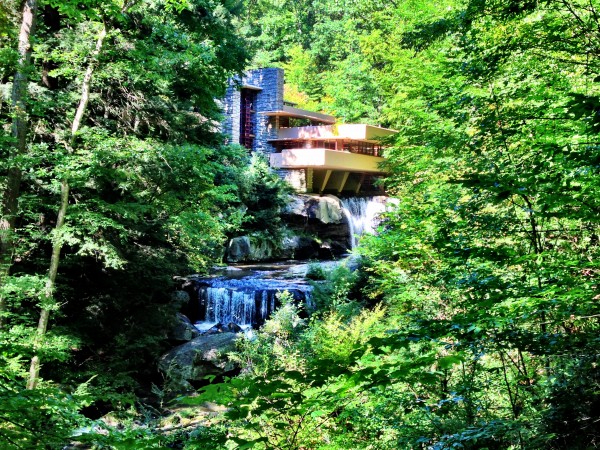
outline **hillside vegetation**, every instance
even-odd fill
[[[588,449],[600,446],[600,138],[600,4],[595,0],[500,1],[258,0],[181,0],[133,2],[28,0],[0,4],[0,84],[2,88],[0,150],[0,448],[59,448],[76,439],[92,448],[423,449]],[[245,368],[238,377],[211,380],[194,395],[168,402],[168,388],[156,373],[155,360],[166,347],[164,332],[176,308],[169,296],[173,275],[205,270],[220,260],[227,237],[249,230],[267,230],[275,212],[257,215],[262,183],[270,185],[271,204],[279,208],[284,190],[255,157],[252,163],[243,149],[223,146],[215,127],[220,115],[214,99],[223,95],[227,78],[247,67],[277,66],[286,69],[286,97],[304,107],[326,111],[347,122],[362,121],[399,130],[387,153],[385,188],[399,203],[385,217],[377,235],[360,241],[361,269],[352,272],[344,267],[316,276],[313,310],[307,311],[282,294],[281,306],[251,341],[241,341],[233,358]],[[116,426],[91,422],[111,410]],[[218,416],[207,410],[207,401],[224,406]]]

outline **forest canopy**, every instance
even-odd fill
[[[119,448],[396,449],[401,448],[584,449],[597,447],[600,436],[599,308],[600,194],[600,5],[595,0],[499,1],[260,0],[78,1],[30,0],[0,3],[0,194],[0,446],[11,448],[61,448],[76,436],[94,448]],[[356,252],[361,261],[359,270],[317,271],[313,310],[303,309],[282,293],[281,306],[250,341],[241,341],[232,359],[245,367],[240,375],[207,383],[194,397],[176,400],[195,409],[210,401],[227,407],[220,417],[165,433],[145,396],[166,394],[153,366],[165,347],[164,330],[177,307],[172,300],[173,276],[206,270],[221,260],[226,239],[240,232],[262,230],[276,234],[285,190],[263,163],[236,146],[225,146],[218,130],[220,111],[215,100],[224,94],[228,78],[248,68],[271,66],[286,69],[286,97],[304,107],[328,112],[347,122],[361,121],[399,130],[386,155],[386,191],[397,203],[386,214],[376,235],[364,238]],[[94,411],[126,413],[119,426],[104,434],[93,431]],[[259,215],[267,183],[272,211]]]

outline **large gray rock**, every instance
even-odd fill
[[[289,196],[289,200],[284,211],[284,214],[288,215],[307,216],[307,202],[312,196],[305,195],[299,194]]]
[[[187,342],[201,335],[198,330],[191,322],[188,317],[181,313],[177,313],[176,319],[173,326],[168,334],[168,338],[173,341]]]
[[[307,219],[313,219],[325,224],[340,224],[344,219],[344,215],[341,203],[335,196],[317,196],[298,194],[292,197],[285,211],[286,215],[305,217]]]
[[[247,236],[241,236],[230,239],[226,254],[226,260],[231,263],[263,261],[270,260],[278,257],[277,250],[279,247],[278,242],[270,241],[263,239],[252,238]]]
[[[321,196],[301,194],[290,196],[288,204],[283,212],[283,219],[288,231],[287,236],[280,240],[261,238],[250,236],[235,237],[229,242],[226,253],[226,261],[230,263],[259,262],[274,260],[322,258],[327,259],[339,256],[347,252],[350,247],[350,233],[347,218],[340,200],[334,196]]]
[[[243,262],[249,260],[251,252],[251,244],[249,236],[240,236],[242,237],[237,237],[230,240],[227,250],[227,256],[226,254],[227,261],[232,262]]]
[[[228,333],[238,333],[244,331],[241,327],[235,323],[231,322],[227,324],[218,323],[203,333],[207,335],[209,334]]]
[[[283,239],[281,246],[281,257],[287,259],[304,259],[317,258],[319,255],[320,244],[316,240],[316,239],[304,236],[290,235]]]
[[[185,390],[190,387],[188,381],[198,381],[209,375],[220,375],[236,368],[234,363],[228,360],[227,354],[235,349],[235,341],[238,335],[230,332],[208,335],[202,335],[182,345],[175,347],[161,357],[159,361],[159,368],[167,378],[172,388],[176,390]]]
[[[288,233],[288,235],[280,240],[274,240],[256,239],[245,236],[234,238],[231,240],[226,253],[226,261],[231,263],[252,262],[292,259],[304,259],[315,258],[319,256],[321,246],[315,238],[304,236],[293,235]]]
[[[309,217],[314,214],[314,218],[325,224],[337,224],[342,222],[344,218],[344,215],[341,203],[337,197],[329,196],[318,197],[318,204],[309,208]]]
[[[326,259],[339,256],[347,252],[350,247],[350,234],[349,225],[340,200],[334,196],[320,196],[300,194],[293,196],[284,212],[284,220],[289,230],[298,235],[311,237],[312,241],[320,245],[315,256],[308,256],[308,258],[316,257]]]

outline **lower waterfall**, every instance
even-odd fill
[[[238,290],[234,288],[218,287],[204,287],[199,289],[199,297],[201,308],[205,311],[203,321],[209,323],[219,323],[226,324],[232,322],[244,327],[260,324],[264,322],[275,308],[277,291],[267,289],[252,291]]]
[[[230,266],[214,277],[188,277],[188,282],[193,288],[195,299],[191,302],[186,314],[196,325],[200,330],[207,329],[218,323],[225,324],[232,322],[244,328],[249,327],[257,327],[263,324],[279,304],[278,297],[282,292],[289,292],[296,304],[310,305],[310,294],[312,287],[303,279],[309,264],[304,263],[285,264]]]

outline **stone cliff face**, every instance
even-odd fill
[[[319,245],[319,256],[323,258],[336,257],[348,252],[351,246],[349,222],[339,199],[333,196],[295,195],[284,213],[284,220],[289,228],[298,234],[313,237]]]
[[[226,261],[232,263],[264,261],[282,259],[328,259],[337,257],[348,252],[351,246],[349,222],[339,199],[333,196],[315,196],[298,194],[291,197],[290,203],[282,215],[288,231],[284,238],[277,242],[269,241],[264,239],[258,240],[248,236],[236,237],[229,242],[226,254]]]

